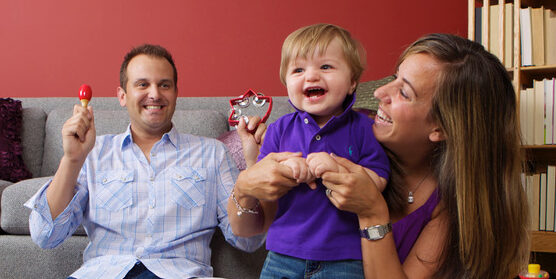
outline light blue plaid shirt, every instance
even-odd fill
[[[150,163],[137,145],[133,143],[129,127],[124,134],[99,136],[79,175],[73,199],[64,211],[53,222],[46,198],[46,190],[50,182],[43,186],[25,205],[31,209],[30,228],[33,241],[43,248],[54,248],[74,233],[79,224],[83,224],[90,241],[84,253],[84,264],[70,276],[78,278],[123,278],[137,261],[141,261],[150,271],[163,278],[180,278],[212,276],[209,243],[217,225],[229,243],[242,250],[253,251],[263,243],[263,236],[247,239],[234,236],[229,223],[226,209],[228,197],[239,173],[222,143],[217,140],[178,133],[174,128],[152,147]]]

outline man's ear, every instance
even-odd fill
[[[434,127],[430,134],[429,135],[429,140],[433,142],[437,142],[444,141],[446,138],[444,133],[440,127]]]
[[[124,107],[126,106],[126,93],[124,89],[120,87],[118,87],[117,90],[117,96],[121,106]]]

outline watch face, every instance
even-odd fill
[[[369,237],[370,239],[374,239],[381,238],[382,236],[379,232],[378,228],[372,228],[368,230]]]
[[[384,238],[387,233],[391,231],[391,225],[392,224],[388,223],[385,225],[378,225],[371,227],[367,227],[365,228],[360,231],[361,237],[365,238],[369,240],[378,240]]]

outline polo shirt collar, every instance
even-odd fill
[[[329,123],[332,119],[336,118],[341,119],[345,117],[349,112],[354,104],[356,99],[356,92],[353,93],[353,94],[346,96],[346,98],[343,103],[343,104],[345,108],[343,112],[338,116],[333,116],[329,121]],[[310,117],[310,114],[297,108],[291,101],[292,100],[288,100],[289,104],[301,115],[305,117]]]

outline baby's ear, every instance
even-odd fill
[[[433,142],[437,142],[444,141],[446,138],[444,133],[441,128],[435,126],[429,135],[429,140]]]
[[[355,91],[355,90],[357,87],[357,83],[356,81],[352,81],[352,82],[349,93],[348,94],[348,95],[352,95]]]

